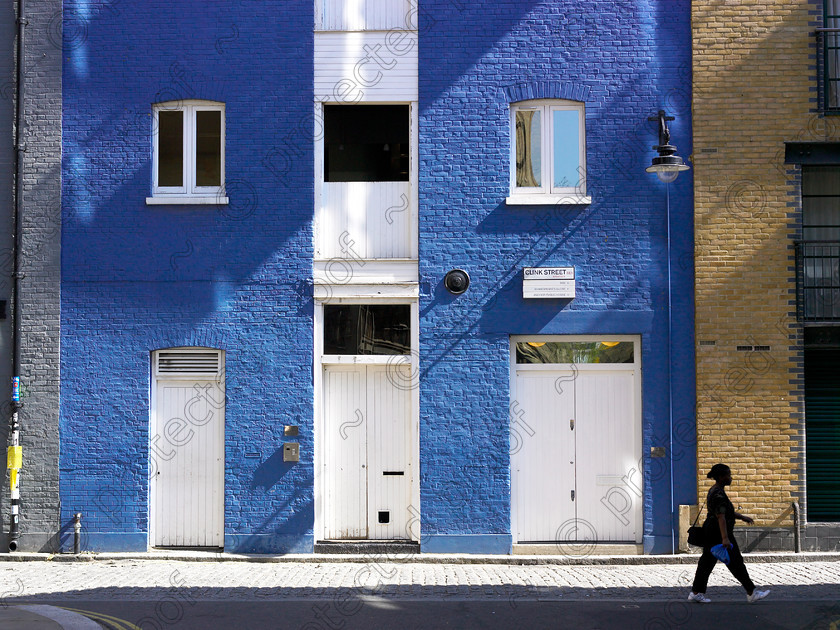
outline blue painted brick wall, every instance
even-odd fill
[[[686,0],[613,1],[502,1],[478,4],[448,0],[424,0],[420,11],[420,229],[421,321],[421,499],[424,532],[431,536],[510,535],[509,336],[513,334],[642,334],[644,453],[668,440],[668,313],[665,185],[645,172],[657,143],[657,126],[646,119],[663,108],[678,118],[671,124],[672,138],[685,158],[691,153],[690,96],[690,3]],[[564,98],[585,101],[589,206],[506,206],[509,191],[509,103],[530,98]],[[683,424],[682,438],[674,444],[675,503],[694,502],[693,250],[692,179],[690,171],[671,187],[674,420]],[[670,550],[670,474],[663,461],[646,458],[645,543],[649,551]],[[522,299],[522,267],[575,265],[578,297],[571,301]],[[471,273],[469,292],[454,298],[441,285],[446,271],[460,267]]]
[[[207,346],[226,350],[226,533],[232,546],[242,550],[311,544],[313,515],[312,366],[311,233],[313,188],[312,97],[313,3],[269,1],[234,3],[211,0],[177,2],[104,0],[89,2],[65,2],[63,164],[61,483],[63,524],[81,510],[90,547],[144,547],[147,530],[150,352],[163,347]],[[151,106],[154,102],[189,98],[221,101],[226,104],[226,180],[229,206],[146,206],[151,184]],[[300,425],[301,462],[293,465],[278,463],[284,423]],[[259,458],[244,458],[245,452],[258,452]]]

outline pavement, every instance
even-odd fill
[[[199,552],[153,552],[143,553],[60,554],[0,554],[0,629],[30,630],[41,629],[85,630],[102,627],[93,613],[81,614],[72,610],[77,602],[175,602],[179,601],[254,602],[334,601],[351,597],[374,597],[379,600],[430,601],[589,601],[609,599],[639,602],[682,601],[689,589],[698,557],[695,553],[670,556],[495,556],[422,554],[254,556]],[[840,602],[840,553],[796,554],[745,554],[751,577],[758,586],[771,588],[773,601],[811,601]],[[741,587],[720,563],[713,573],[708,587],[716,601],[739,601],[745,598]]]

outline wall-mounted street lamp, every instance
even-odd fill
[[[668,121],[674,120],[674,116],[667,116],[665,110],[659,110],[657,115],[649,117],[648,121],[659,121],[659,145],[652,148],[659,153],[652,160],[652,164],[645,171],[649,173],[655,173],[660,180],[666,184],[666,230],[667,284],[668,358],[668,414],[669,430],[667,452],[669,460],[669,480],[670,492],[672,553],[676,553],[677,546],[675,516],[674,463],[673,451],[674,441],[674,400],[672,375],[673,371],[672,312],[671,239],[670,183],[676,180],[680,172],[689,170],[689,166],[685,164],[682,158],[676,154],[676,147],[670,144],[670,132],[667,125]]]
[[[667,116],[665,110],[660,110],[656,116],[650,116],[648,121],[659,121],[659,145],[652,148],[660,154],[652,159],[652,163],[645,172],[655,173],[662,182],[669,183],[676,180],[680,172],[689,170],[689,166],[685,164],[682,158],[676,154],[676,147],[670,144],[670,133],[666,122],[675,120],[673,116]]]

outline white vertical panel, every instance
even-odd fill
[[[153,477],[151,481],[151,513],[154,546],[224,547],[224,386],[213,381],[167,380],[157,380],[157,388],[151,433],[152,439]]]
[[[352,539],[367,538],[367,447],[368,417],[366,398],[366,379],[364,366],[327,366],[324,371],[324,433],[321,438],[321,444],[324,451],[323,463],[324,497],[324,539]]]
[[[407,29],[416,28],[416,16],[409,0],[316,0],[316,30],[328,30],[347,31],[370,30]]]
[[[377,31],[373,32],[323,32],[315,34],[314,49],[314,84],[316,100],[347,104],[369,102],[407,102],[418,101],[418,77],[417,32],[401,31]]]
[[[318,246],[316,256],[322,259],[340,258],[346,260],[386,258],[410,258],[412,253],[411,240],[412,235],[411,222],[412,216],[411,187],[409,182],[327,182],[322,185],[321,205],[316,217],[316,242]]]
[[[369,468],[369,538],[374,539],[406,539],[411,537],[408,524],[412,517],[408,509],[410,505],[413,473],[410,460],[411,446],[410,365],[391,364],[386,366],[368,366]],[[379,512],[389,512],[388,524],[379,524]]]
[[[641,433],[636,421],[636,379],[634,370],[610,370],[605,364],[604,369],[580,371],[576,384],[578,427],[577,485],[578,489],[577,516],[591,526],[599,541],[641,542],[642,488],[639,467]]]
[[[511,457],[514,511],[516,516],[515,535],[518,542],[541,542],[554,541],[560,529],[564,529],[564,539],[568,539],[568,524],[575,516],[571,493],[574,488],[574,435],[569,422],[574,417],[575,395],[573,387],[555,387],[559,377],[572,381],[574,372],[516,370],[516,397],[511,406]]]

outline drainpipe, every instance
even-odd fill
[[[669,442],[668,446],[669,464],[669,482],[671,527],[671,554],[677,554],[677,535],[674,521],[676,510],[675,502],[674,479],[673,433],[674,429],[673,410],[673,386],[672,379],[673,375],[672,356],[672,291],[671,246],[671,220],[670,197],[670,183],[666,183],[666,228],[667,250],[668,322],[668,399],[669,409],[668,413],[669,423]]]
[[[20,500],[18,481],[18,472],[22,463],[20,436],[19,412],[22,406],[20,399],[21,301],[22,269],[22,222],[24,154],[26,150],[23,138],[25,92],[24,67],[25,54],[24,35],[27,22],[25,11],[25,0],[18,0],[17,23],[18,28],[17,41],[16,80],[16,118],[15,129],[16,171],[14,189],[15,202],[14,219],[14,253],[13,368],[12,412],[7,466],[10,470],[10,496],[11,518],[9,532],[9,551],[17,551],[19,538]]]

